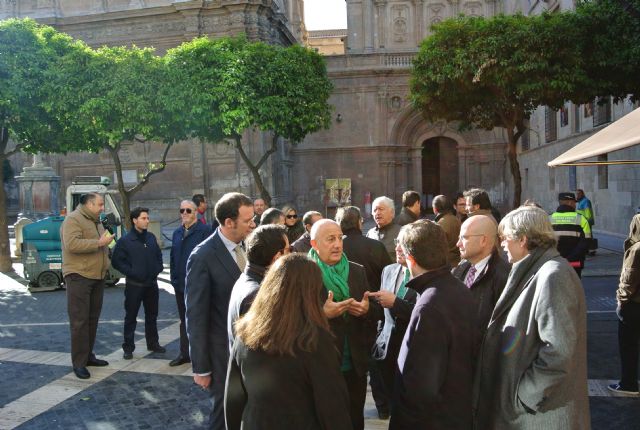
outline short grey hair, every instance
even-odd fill
[[[372,204],[372,209],[376,206],[380,204],[382,204],[386,206],[391,209],[392,212],[395,216],[395,208],[394,201],[388,197],[384,196],[380,196],[375,199],[374,200]]]
[[[521,206],[507,214],[501,221],[498,227],[498,232],[501,237],[506,236],[513,239],[527,238],[527,249],[532,250],[536,248],[551,248],[556,246],[557,240],[548,214],[543,210],[534,206]]]
[[[187,204],[192,207],[192,208],[197,209],[197,207],[193,200],[189,199],[186,199],[181,201],[180,206],[184,205],[182,204]]]

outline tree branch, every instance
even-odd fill
[[[278,134],[274,133],[271,146],[263,155],[258,162],[255,167],[259,170],[264,163],[269,157],[269,156],[277,151],[277,142],[279,138]]]
[[[168,154],[170,150],[174,143],[170,143],[165,146],[161,160],[158,167],[155,167],[145,173],[142,178],[141,181],[127,191],[129,194],[131,196],[139,191],[149,181],[150,177],[165,170],[166,164],[166,159]]]

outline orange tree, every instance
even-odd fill
[[[506,150],[514,186],[513,207],[520,206],[522,187],[516,145],[518,140],[526,130],[526,124],[532,112],[542,104],[558,110],[566,100],[583,102],[593,97],[593,84],[585,71],[581,45],[581,31],[565,13],[545,14],[528,17],[520,15],[499,15],[491,18],[463,17],[447,20],[433,27],[433,34],[423,41],[414,63],[410,85],[413,104],[430,121],[445,120],[459,123],[460,127],[477,127],[490,130],[497,127],[505,128],[507,135]]]

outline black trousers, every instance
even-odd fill
[[[353,430],[364,430],[364,408],[366,397],[366,391],[367,383],[366,374],[359,376],[355,370],[350,370],[343,373],[349,395],[350,404],[349,408],[352,422]]]
[[[392,354],[389,350],[385,359],[383,360],[376,360],[378,372],[383,387],[387,402],[387,406],[390,410],[392,400],[395,377],[395,373],[397,364],[397,355]]]
[[[157,323],[159,296],[157,283],[149,286],[135,286],[126,284],[125,291],[125,300],[124,304],[125,310],[124,333],[124,341],[122,347],[125,352],[133,352],[135,348],[134,340],[134,336],[137,323],[136,319],[141,305],[142,304],[144,308],[145,320],[145,337],[148,348],[157,345],[159,339],[157,327]]]
[[[186,312],[184,292],[175,291],[175,295],[180,321],[179,331],[180,333],[180,355],[187,360],[190,356],[188,338],[186,330],[186,325],[185,318]]]
[[[71,356],[73,368],[85,367],[89,358],[92,354],[96,336],[98,323],[102,307],[105,284],[103,280],[97,280],[89,279],[77,274],[68,274],[64,279],[66,288],[68,316],[69,316],[71,344]]]
[[[392,391],[388,390],[379,365],[377,361],[370,356],[368,365],[369,373],[369,384],[371,388],[372,394],[376,407],[379,412],[389,412]]]
[[[638,374],[640,331],[640,303],[633,302],[629,301],[618,307],[617,312],[619,318],[618,331],[618,335],[621,364],[621,378],[619,383],[622,389],[633,391],[638,391]]]

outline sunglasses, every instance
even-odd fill
[[[192,213],[192,209],[190,208],[180,208],[179,210],[180,214],[183,214],[185,211],[187,214],[191,214]]]
[[[292,214],[290,215],[286,215],[286,218],[291,219],[296,219],[298,217],[297,214]]]

